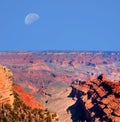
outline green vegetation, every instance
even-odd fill
[[[0,109],[0,122],[58,122],[58,118],[56,113],[51,113],[46,109],[47,110],[43,110],[37,109],[38,108],[33,109],[30,107],[25,105],[22,100],[21,100],[16,92],[14,92],[14,100],[15,98],[13,108],[11,108],[11,106],[7,104],[1,106]]]

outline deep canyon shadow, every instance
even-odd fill
[[[71,97],[73,100],[76,99],[75,105],[74,103],[72,106],[68,107],[67,111],[68,113],[70,112],[71,114],[71,118],[73,122],[95,122],[95,118],[100,118],[100,121],[103,122],[103,121],[108,122],[112,122],[112,120],[111,119],[107,117],[106,113],[104,112],[102,108],[100,108],[99,103],[101,101],[97,101],[97,98],[93,98],[91,94],[89,92],[87,93],[88,99],[92,98],[92,101],[93,107],[89,109],[89,111],[86,109],[85,104],[81,98],[81,96],[85,95],[85,93],[81,91],[76,90],[76,87],[75,89],[72,85],[71,88],[72,86],[72,90],[68,97]],[[90,112],[93,113],[91,112],[95,113],[95,114],[92,118]],[[94,92],[97,94],[97,93],[96,89]]]
[[[89,122],[93,122],[91,117],[90,116],[90,115],[86,108],[85,107],[84,103],[80,97],[81,97],[81,95],[85,94],[81,92],[78,92],[75,88],[71,86],[72,88],[72,90],[68,97],[71,97],[74,101],[75,96],[77,98],[75,104],[71,105],[73,106],[68,107],[67,112],[71,114],[71,118],[73,122],[82,122],[86,121]]]

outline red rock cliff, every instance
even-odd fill
[[[84,107],[83,111],[84,115],[84,118],[78,118],[81,120],[93,121],[98,122],[98,121],[115,122],[119,122],[120,120],[120,82],[114,82],[107,79],[105,75],[101,74],[97,79],[93,79],[86,82],[76,81],[74,82],[72,86],[74,89],[73,97],[77,97],[78,100],[83,102],[82,103]],[[81,104],[81,102],[78,103]]]

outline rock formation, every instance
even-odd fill
[[[13,81],[12,77],[13,79],[13,75],[11,71],[9,71],[11,70],[6,67],[1,65],[0,66],[0,105],[6,104],[6,103],[11,105],[12,107],[13,105],[14,100],[13,91],[13,85],[12,87],[13,84],[12,79]]]
[[[96,122],[100,121],[113,122],[119,122],[120,120],[120,82],[114,82],[106,78],[105,74],[101,74],[97,79],[93,79],[85,82],[79,81],[79,84],[75,83],[75,82],[72,84],[73,90],[72,94],[71,94],[73,98],[77,97],[77,107],[76,111],[79,107],[78,113],[80,114],[80,110],[83,115],[84,113],[84,116],[82,117],[80,116],[76,119],[79,120],[83,120]],[[81,105],[83,110],[80,109]]]
[[[13,75],[10,69],[9,69],[5,66],[0,65],[0,122],[59,122],[59,118],[57,113],[52,112],[48,111],[48,109],[43,108],[43,106],[36,100],[35,99],[32,95],[25,91],[23,89],[20,85],[14,84],[13,86]]]
[[[68,84],[70,84],[73,80],[80,79],[84,79],[88,78],[90,74],[92,74],[96,75],[96,76],[102,72],[103,72],[112,79],[115,80],[113,79],[119,80],[120,78],[120,70],[113,70],[117,68],[119,69],[120,65],[119,60],[120,62],[120,52],[105,52],[79,51],[53,51],[33,52],[19,52],[15,51],[17,52],[0,52],[0,64],[2,64],[8,66],[13,71],[14,75],[14,82],[19,84],[24,83],[25,86],[25,83],[27,88],[27,84],[32,84],[31,88],[32,87],[37,87],[36,89],[44,85],[45,86],[49,85],[47,84],[54,81],[58,82],[62,80],[63,81]]]
[[[39,107],[39,104],[31,100],[36,100],[32,97],[36,96],[35,97],[42,102],[49,105],[52,99],[54,102],[50,106],[54,106],[55,102],[59,104],[59,102],[54,99],[59,100],[55,95],[50,93],[55,90],[56,87],[57,89],[57,93],[61,93],[58,88],[62,88],[67,85],[68,88],[72,81],[76,80],[73,89],[74,89],[72,95],[77,97],[73,99],[71,103],[76,102],[75,106],[71,106],[70,109],[73,113],[77,110],[72,108],[78,105],[77,109],[78,113],[76,118],[80,118],[82,115],[88,120],[93,120],[97,121],[97,119],[102,121],[102,119],[106,121],[107,119],[111,121],[114,118],[119,119],[119,110],[118,106],[119,100],[119,91],[118,86],[119,88],[120,72],[120,52],[104,52],[76,51],[44,51],[42,52],[0,52],[0,64],[6,65],[13,71],[14,77],[14,82],[20,85],[15,85],[14,89],[15,89],[26,105],[32,105],[33,108]],[[12,89],[12,85],[4,85],[12,82],[7,82],[3,79],[10,76],[2,75],[1,71],[5,72],[7,71],[1,70],[0,73],[0,91],[4,89]],[[12,104],[14,99],[11,100],[7,98],[12,98],[12,92],[6,91],[4,96],[2,92],[0,92],[0,100],[1,104],[6,102]],[[105,73],[96,79],[93,77],[97,77],[100,73]],[[99,116],[96,111],[104,112]],[[107,79],[116,80],[116,82],[111,81]],[[106,78],[104,74],[107,74],[108,79]],[[72,115],[72,120],[76,119]],[[68,99],[66,95],[64,100]],[[61,98],[62,94],[59,94],[60,98]],[[84,82],[79,81],[84,79]],[[60,84],[62,80],[62,86]],[[81,111],[84,114],[80,114]],[[65,104],[69,105],[67,102]],[[114,109],[112,108],[114,104]],[[103,119],[101,116],[104,116]],[[89,80],[85,81],[89,78]]]

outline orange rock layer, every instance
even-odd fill
[[[77,95],[79,91],[78,99],[81,99],[85,105],[86,113],[86,120],[95,121],[95,122],[99,121],[114,122],[120,122],[120,82],[115,82],[108,80],[102,73],[97,79],[93,79],[86,82],[81,82],[80,80],[78,85],[78,81],[73,83],[73,87],[75,88],[77,92],[76,91]],[[87,115],[88,114],[91,116],[87,117]]]
[[[32,108],[38,108],[43,109],[43,106],[39,103],[41,102],[39,102],[29,93],[23,90],[23,88],[19,85],[14,85],[14,89],[18,94],[23,101],[26,105],[31,107]]]
[[[6,104],[6,103],[11,105],[13,107],[14,98],[13,93],[12,81],[13,75],[11,71],[9,71],[11,70],[6,67],[1,65],[0,66],[0,105]]]

